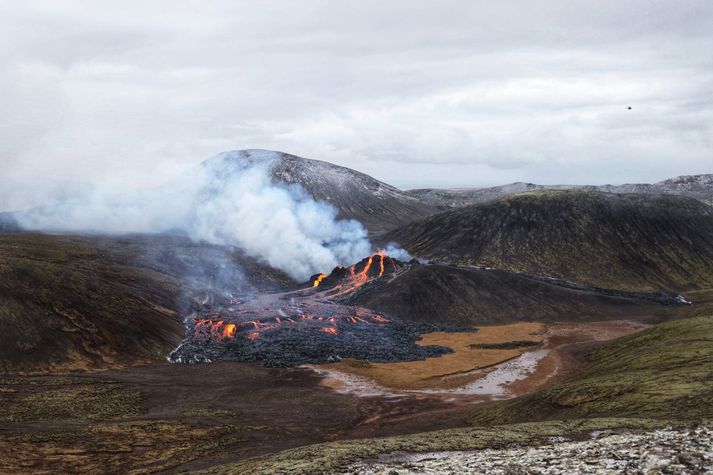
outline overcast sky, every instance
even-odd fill
[[[0,209],[22,206],[62,181],[118,186],[148,186],[188,170],[193,165],[224,150],[251,148],[274,149],[351,167],[403,188],[495,185],[515,181],[594,184],[655,181],[680,174],[713,173],[713,1],[438,1],[399,0],[319,1],[59,1],[0,0]]]

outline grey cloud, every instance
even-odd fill
[[[713,113],[713,3],[705,1],[497,2],[430,1],[354,2],[313,1],[121,2],[46,1],[4,2],[0,34],[0,106],[6,114],[0,129],[0,164],[7,179],[0,187],[0,209],[31,203],[33,194],[25,190],[68,179],[116,189],[151,186],[176,176],[198,162],[223,150],[245,148],[277,149],[352,167],[399,186],[478,186],[513,181],[610,183],[659,180],[673,175],[712,172],[711,120]]]

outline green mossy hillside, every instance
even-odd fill
[[[622,338],[581,355],[584,365],[575,380],[531,395],[480,407],[474,411],[471,421],[474,425],[500,424],[514,422],[591,417],[637,417],[690,420],[713,419],[713,316],[700,316],[665,323],[631,336]]]
[[[575,191],[539,191],[520,194],[501,199],[444,212],[401,227],[383,236],[383,242],[396,241],[416,256],[439,262],[500,268],[514,272],[555,277],[599,287],[639,291],[682,290],[713,287],[713,208],[693,199],[680,196],[621,194]]]

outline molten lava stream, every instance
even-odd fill
[[[327,277],[329,277],[325,274],[319,274],[317,278],[315,280],[313,284],[313,287],[318,287],[322,281],[323,280]]]
[[[369,271],[372,265],[374,256],[370,256],[367,262],[362,270],[358,272],[356,270],[356,264],[349,267],[349,274],[351,278],[351,281],[347,287],[341,290],[342,286],[341,284],[333,289],[338,291],[332,295],[333,297],[340,296],[354,291],[370,280],[368,274]],[[383,270],[383,256],[380,256],[381,266]]]

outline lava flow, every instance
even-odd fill
[[[313,287],[315,287],[319,286],[319,285],[323,279],[327,277],[327,275],[325,274],[319,274],[314,280]]]
[[[388,277],[388,281],[393,280],[405,264],[391,258],[382,250],[377,254],[370,256],[347,268],[340,266],[335,267],[329,275],[319,274],[311,277],[312,287],[328,291],[328,295],[333,299],[343,301],[344,297],[352,294],[365,284],[381,282],[383,277]]]
[[[260,362],[267,366],[291,366],[306,363],[322,363],[336,361],[346,357],[374,361],[398,361],[422,359],[451,351],[443,347],[416,345],[421,333],[441,328],[420,326],[392,319],[364,307],[348,305],[352,296],[374,285],[385,285],[407,269],[409,265],[390,258],[384,252],[370,256],[347,268],[337,266],[329,275],[319,274],[312,277],[301,289],[279,293],[267,293],[240,300],[229,300],[223,305],[202,306],[187,320],[187,338],[168,356],[171,362],[209,362],[221,359]]]

